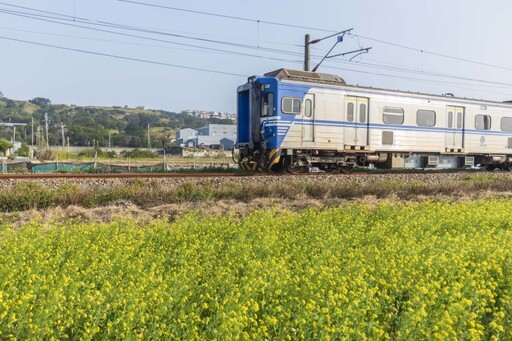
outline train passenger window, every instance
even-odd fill
[[[392,107],[384,107],[383,112],[383,122],[386,124],[392,124],[399,125],[403,124],[404,120],[404,111],[402,108]]]
[[[476,115],[475,118],[475,129],[484,130],[490,130],[491,126],[491,117],[488,115]]]
[[[312,115],[313,110],[312,109],[312,101],[309,99],[308,98],[305,102],[305,113],[304,113],[306,117],[311,117]]]
[[[300,114],[301,110],[301,98],[283,97],[282,102],[282,112],[286,114]]]
[[[425,110],[419,109],[421,110],[417,110],[416,117],[416,121],[418,126],[424,126],[431,127],[435,126],[436,122],[436,112],[431,110]]]
[[[512,131],[512,117],[502,117],[500,126],[502,131]]]
[[[347,105],[347,121],[349,122],[353,122],[354,120],[354,103],[350,102]]]
[[[462,112],[457,112],[457,127],[458,129],[462,128]]]
[[[361,123],[365,123],[366,121],[366,104],[362,103],[363,104],[360,104],[359,118],[359,122]]]
[[[450,111],[448,113],[448,128],[453,128],[453,113],[454,112]]]
[[[274,112],[274,97],[273,93],[265,93],[261,98],[261,111],[260,116],[262,117],[273,116]]]

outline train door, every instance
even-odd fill
[[[369,100],[368,98],[361,97],[345,96],[345,120],[347,124],[344,129],[344,138],[346,149],[354,149],[351,147],[360,146],[367,146],[368,142],[368,130],[369,112],[368,108]]]
[[[303,107],[301,115],[302,121],[303,122],[302,127],[302,144],[306,147],[314,142],[315,134],[315,129],[314,125],[315,121],[315,94],[305,94]]]
[[[446,151],[451,152],[462,152],[464,147],[464,130],[465,112],[465,108],[463,107],[447,106],[447,113],[446,132],[445,137]]]

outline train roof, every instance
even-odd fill
[[[344,79],[336,75],[323,73],[286,69],[283,68],[264,74],[265,77],[275,77],[281,80],[288,80],[302,82],[336,85],[340,85],[353,88],[358,88],[367,90],[393,92],[412,95],[445,98],[452,98],[458,100],[492,103],[508,106],[512,106],[512,100],[502,101],[502,102],[490,100],[461,97],[456,97],[451,94],[442,95],[407,91],[401,90],[396,90],[363,86],[347,84]]]
[[[314,82],[318,83],[331,84],[346,85],[346,82],[340,76],[330,74],[313,72],[296,70],[286,69],[283,68],[264,74],[264,76],[269,77],[275,77],[281,79],[304,81]]]

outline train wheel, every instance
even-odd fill
[[[351,173],[354,167],[354,165],[347,165],[343,166],[339,166],[339,170],[343,173],[346,174]]]
[[[495,165],[487,165],[486,168],[487,171],[493,171],[498,167]]]
[[[290,165],[286,167],[286,171],[289,173],[293,174],[308,173],[308,167],[304,166],[296,166]]]
[[[285,172],[286,168],[284,164],[284,157],[282,160],[275,164],[270,167],[270,171],[273,173],[278,174]]]
[[[309,170],[307,166],[300,165],[298,160],[296,158],[295,161],[290,157],[285,157],[287,158],[282,161],[284,166],[286,167],[284,167],[288,173],[295,174],[303,173],[307,173]]]
[[[503,166],[503,170],[506,171],[510,172],[511,170],[512,172],[512,163],[510,163],[506,162]]]

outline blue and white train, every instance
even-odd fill
[[[261,76],[250,77],[247,83],[238,88],[237,115],[237,142],[239,150],[239,164],[242,169],[273,171],[306,172],[312,167],[331,172],[349,172],[356,166],[365,166],[372,164],[380,168],[459,168],[481,166],[490,170],[499,169],[512,170],[512,103],[481,100],[454,97],[450,94],[444,96],[347,85],[341,77],[328,74],[282,69]]]

